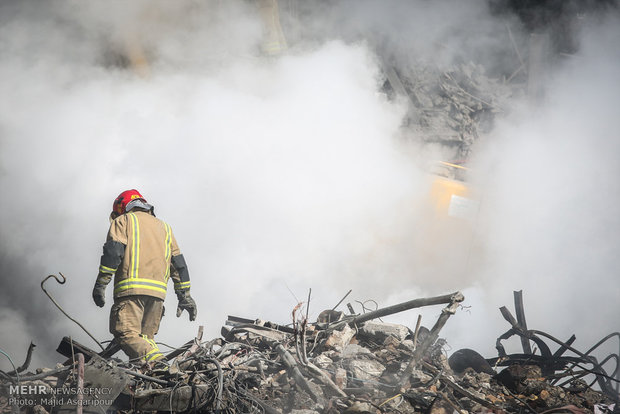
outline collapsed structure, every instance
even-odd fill
[[[520,291],[515,293],[516,319],[505,306],[499,310],[512,327],[497,339],[498,357],[486,359],[472,349],[461,349],[447,357],[444,347],[446,340],[439,337],[440,330],[465,299],[460,292],[434,297],[417,299],[364,313],[355,313],[348,303],[349,315],[336,310],[344,298],[333,309],[322,311],[315,323],[308,320],[309,294],[304,313],[302,302],[292,312],[293,323],[288,325],[229,316],[219,338],[205,339],[201,327],[195,339],[167,354],[168,370],[152,371],[112,357],[120,348],[113,342],[99,354],[66,336],[56,350],[70,359],[54,369],[42,369],[26,374],[33,348],[29,349],[25,364],[11,372],[1,372],[2,390],[0,408],[2,412],[60,413],[65,412],[105,413],[110,411],[139,412],[291,413],[300,414],[330,413],[563,413],[619,413],[619,354],[612,354],[599,362],[591,353],[603,343],[620,336],[617,332],[610,334],[585,353],[573,348],[574,336],[563,342],[544,332],[527,329]],[[414,329],[401,325],[382,322],[379,318],[414,308],[444,305],[439,318],[430,329],[420,326],[420,317]],[[517,334],[522,340],[523,354],[506,354],[501,341]],[[616,363],[609,373],[603,366]]]
[[[386,82],[384,87],[391,93],[395,93],[407,99],[409,109],[406,121],[406,127],[417,140],[426,145],[437,145],[451,155],[451,161],[466,162],[472,152],[472,147],[478,139],[492,129],[495,116],[508,111],[510,99],[523,95],[524,85],[495,79],[488,75],[483,66],[470,61],[456,64],[440,71],[438,67],[420,62],[411,66],[399,67],[384,61],[382,67]]]
[[[584,353],[572,347],[574,336],[563,342],[544,332],[527,329],[521,302],[516,300],[516,318],[505,308],[500,309],[511,328],[497,340],[498,357],[486,359],[473,350],[461,349],[447,357],[439,331],[464,298],[458,293],[434,298],[418,299],[388,308],[357,315],[351,307],[348,316],[333,309],[324,311],[318,321],[310,322],[299,307],[294,312],[294,324],[285,326],[255,319],[229,317],[220,338],[206,339],[200,334],[184,346],[168,353],[169,371],[141,373],[140,368],[114,358],[114,344],[99,354],[69,338],[64,339],[57,350],[70,360],[58,368],[27,373],[32,346],[24,364],[12,372],[0,373],[3,394],[0,398],[1,412],[27,411],[40,413],[70,411],[83,407],[85,412],[126,411],[312,413],[441,412],[604,412],[618,409],[618,354],[610,355],[599,362],[591,354],[601,343],[620,336],[613,332]],[[396,67],[384,62],[383,74],[390,89],[410,101],[409,127],[426,142],[456,148],[450,162],[468,158],[473,143],[514,91],[521,92],[529,85],[513,83],[519,73],[536,74],[533,62],[524,62],[515,45],[519,63],[511,75],[500,81],[487,77],[481,65],[465,62],[443,71],[421,65],[410,68]],[[445,305],[440,318],[431,329],[382,323],[377,318],[415,307]],[[523,354],[505,353],[502,341],[515,335],[523,339]],[[265,21],[275,21],[274,1],[264,0],[260,7]],[[268,40],[277,42],[282,28],[270,26],[266,41],[261,45],[267,54],[272,54]],[[141,51],[127,54],[138,73],[144,63]],[[23,388],[43,391],[32,398],[21,398]],[[101,394],[73,393],[71,389],[100,389]],[[66,399],[52,390],[68,390]],[[615,362],[615,367],[610,371],[603,367]],[[286,43],[281,40],[277,47],[286,48]]]
[[[119,349],[114,342],[98,353],[65,336],[57,350],[69,360],[53,369],[41,369],[26,374],[34,346],[29,348],[25,364],[11,372],[0,372],[0,411],[38,413],[82,412],[103,413],[108,411],[143,412],[291,413],[299,414],[334,413],[591,413],[619,412],[620,353],[609,355],[599,361],[591,355],[602,344],[620,336],[618,332],[611,333],[585,352],[574,348],[575,335],[564,342],[542,331],[527,329],[520,291],[515,293],[515,318],[506,307],[499,309],[511,328],[497,339],[498,357],[486,358],[472,349],[460,349],[447,356],[446,340],[439,337],[440,331],[465,298],[460,292],[442,296],[417,299],[369,312],[356,313],[349,303],[348,314],[336,310],[341,303],[321,313],[317,321],[310,322],[300,303],[293,311],[293,323],[288,325],[230,316],[218,338],[206,339],[200,329],[196,338],[167,353],[168,370],[154,372],[113,357]],[[502,81],[489,78],[481,65],[465,62],[442,71],[422,65],[404,68],[382,61],[386,90],[409,100],[408,128],[425,143],[451,148],[451,160],[458,168],[468,157],[477,138],[491,127],[494,115],[503,111],[510,97],[524,93],[527,84],[514,82],[518,73],[525,71],[523,61],[511,76]],[[410,327],[382,322],[379,318],[418,307],[444,305],[440,317],[430,329],[420,326]],[[501,342],[515,335],[521,338],[523,353],[507,354]]]

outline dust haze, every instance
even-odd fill
[[[61,271],[69,279],[63,287],[50,280],[46,288],[100,340],[111,339],[106,327],[112,291],[103,310],[90,299],[113,200],[124,189],[137,188],[171,226],[189,265],[193,295],[199,307],[197,324],[173,317],[177,299],[169,293],[158,340],[176,347],[194,336],[200,323],[208,336],[217,336],[227,314],[289,323],[291,309],[312,290],[310,317],[333,305],[351,288],[350,302],[372,300],[383,306],[423,296],[464,291],[467,307],[450,320],[442,334],[453,348],[471,347],[492,357],[495,339],[509,327],[496,308],[512,305],[512,290],[523,290],[528,325],[565,339],[575,332],[577,348],[586,348],[618,327],[620,289],[617,259],[620,224],[614,209],[620,200],[617,119],[620,91],[618,87],[620,26],[617,14],[580,21],[577,53],[548,67],[543,100],[516,99],[498,118],[492,131],[477,141],[470,164],[470,182],[481,200],[478,214],[466,230],[451,228],[449,241],[437,235],[427,197],[433,180],[426,166],[444,155],[422,146],[406,129],[407,101],[385,94],[381,60],[387,56],[403,61],[426,60],[443,67],[462,60],[476,60],[497,73],[515,59],[504,31],[517,17],[492,15],[484,2],[392,2],[394,7],[377,8],[380,2],[340,2],[325,15],[326,2],[308,2],[280,11],[292,15],[285,28],[291,48],[279,58],[266,58],[258,53],[262,29],[254,3],[238,1],[117,2],[5,1],[0,6],[0,207],[0,305],[1,347],[19,364],[30,340],[39,345],[33,367],[58,361],[52,351],[65,334],[94,347],[84,333],[55,309],[38,287],[45,275]],[[143,74],[128,68],[119,51],[133,44],[145,45],[147,65]],[[391,320],[412,325],[418,312],[410,311]],[[440,309],[426,311],[423,321],[430,325]],[[516,43],[523,47],[528,34],[515,32]]]

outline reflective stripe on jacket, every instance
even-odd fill
[[[168,280],[171,274],[171,257],[182,255],[169,225],[145,211],[137,211],[133,210],[118,217],[111,223],[99,271],[101,276],[114,274],[114,298],[118,298],[133,295],[146,295],[164,299],[166,294]],[[123,246],[122,259],[115,270],[105,259],[106,246]]]

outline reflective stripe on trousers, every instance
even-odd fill
[[[142,295],[133,295],[117,299],[112,307],[110,317],[110,331],[114,336],[130,359],[142,359],[146,361],[154,361],[163,357],[153,338],[158,331],[163,309],[163,300],[154,297]]]

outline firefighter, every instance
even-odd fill
[[[136,189],[123,191],[113,202],[113,210],[110,216],[111,222],[100,263],[99,271],[92,294],[95,304],[102,308],[105,303],[105,288],[114,276],[114,303],[111,309],[109,328],[124,352],[133,360],[141,360],[144,364],[159,361],[165,358],[154,341],[163,313],[163,305],[166,294],[168,278],[173,278],[174,290],[178,299],[177,318],[184,310],[188,311],[190,321],[194,321],[197,313],[196,305],[190,294],[190,283],[187,265],[169,225],[155,216],[154,209]]]

